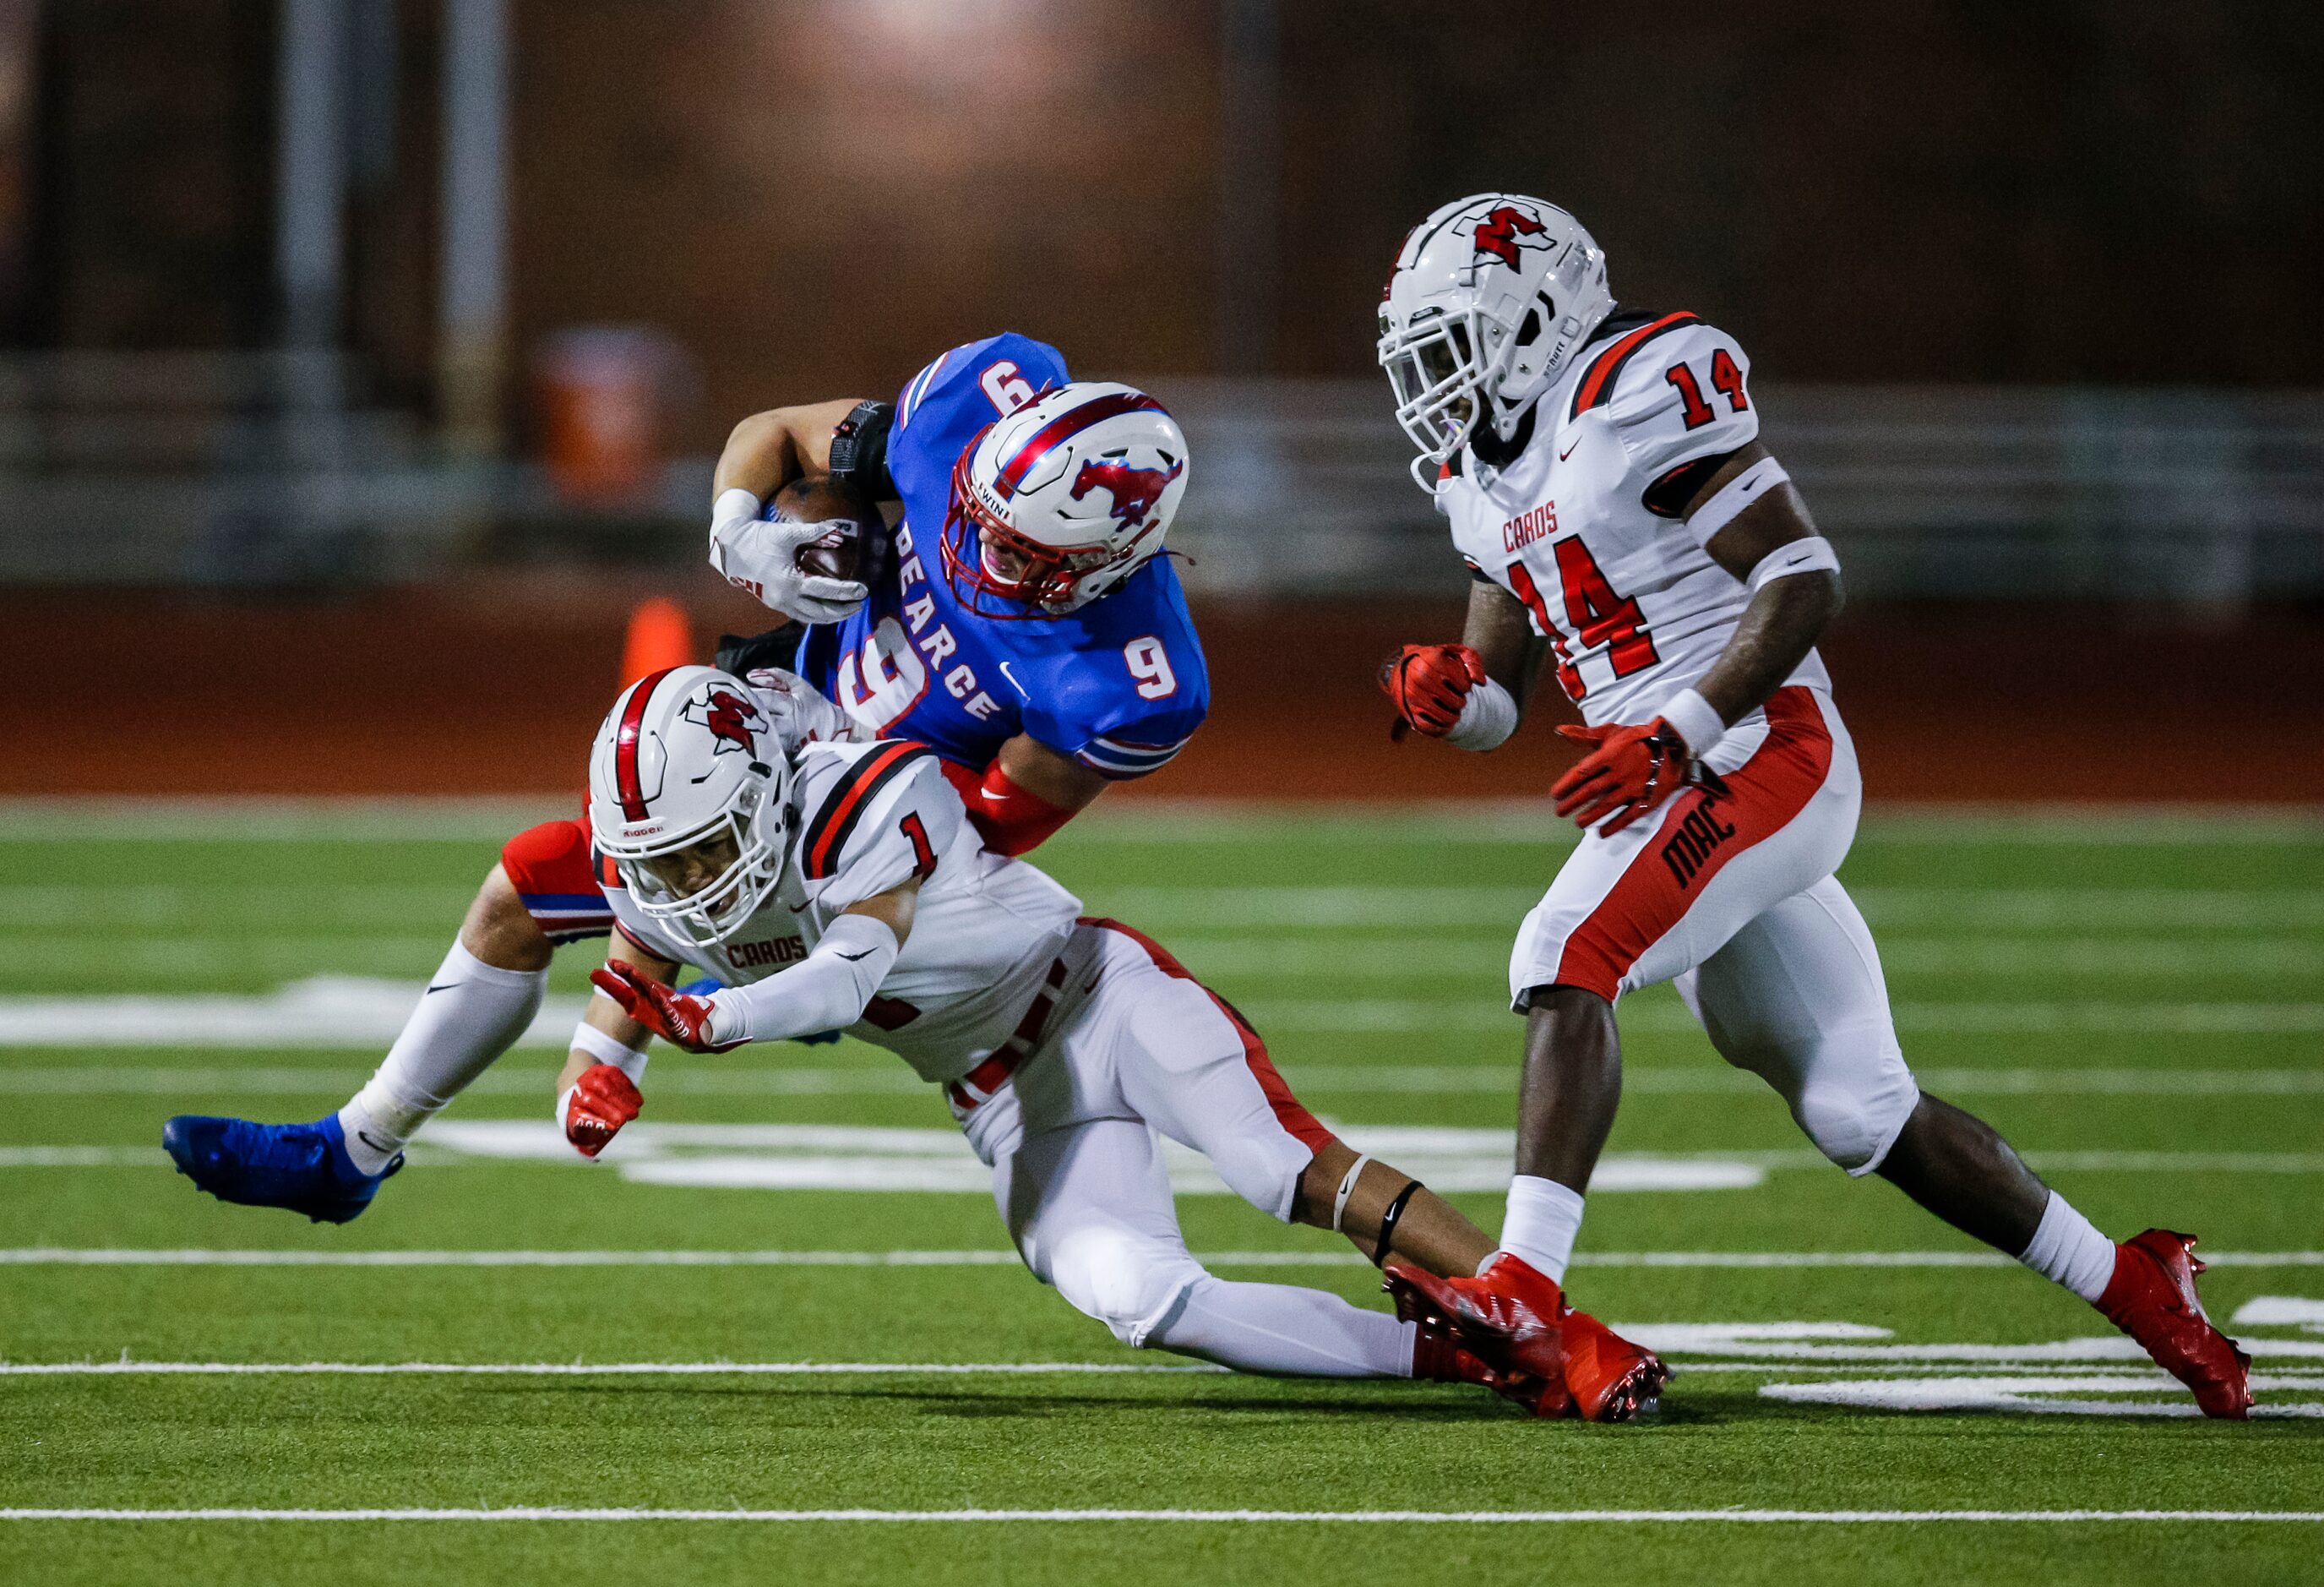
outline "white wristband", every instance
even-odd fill
[[[586,1020],[577,1025],[569,1044],[569,1049],[585,1052],[603,1062],[620,1068],[634,1083],[642,1077],[650,1056],[644,1051],[628,1047],[611,1034],[590,1024]]]
[[[1778,546],[1754,566],[1746,583],[1754,595],[1770,582],[1816,570],[1838,571],[1840,565],[1835,548],[1821,536],[1811,536]]]
[[[1698,544],[1705,544],[1733,519],[1778,484],[1789,479],[1788,472],[1773,457],[1766,457],[1754,464],[1732,478],[1687,520],[1687,527]]]
[[[742,487],[730,487],[718,494],[714,503],[712,520],[714,531],[743,522],[754,521],[760,518],[764,505],[760,498]]]
[[[1368,1154],[1360,1154],[1348,1169],[1339,1186],[1335,1196],[1331,1226],[1333,1232],[1342,1232],[1342,1222],[1346,1205],[1366,1166],[1374,1159]]]
[[[1498,747],[1511,736],[1519,721],[1517,706],[1507,688],[1489,678],[1470,688],[1461,715],[1452,728],[1443,734],[1443,742],[1464,750],[1482,752]]]
[[[1681,736],[1692,755],[1700,760],[1723,737],[1727,725],[1718,712],[1699,692],[1690,687],[1667,701],[1658,715]]]

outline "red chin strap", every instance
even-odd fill
[[[1074,812],[1052,804],[1016,784],[996,761],[982,772],[947,761],[938,761],[942,771],[962,798],[971,822],[991,852],[1008,856],[1019,856],[1034,849],[1069,821]]]

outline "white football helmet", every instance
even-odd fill
[[[623,691],[597,733],[591,756],[589,814],[595,845],[613,862],[641,912],[699,946],[712,948],[743,927],[779,884],[788,844],[787,796],[792,769],[758,696],[742,679],[708,666],[685,666],[649,675]]]
[[[1124,384],[1077,382],[1047,392],[992,424],[962,455],[954,471],[950,509],[942,537],[942,560],[947,577],[964,604],[984,615],[1019,618],[1071,611],[1107,594],[1157,554],[1185,485],[1187,446],[1178,425],[1154,398]]]
[[[1424,488],[1433,488],[1434,470],[1470,439],[1481,418],[1489,417],[1496,435],[1506,441],[1613,306],[1601,250],[1572,216],[1542,199],[1496,192],[1462,198],[1439,208],[1406,237],[1383,294],[1378,357],[1395,390],[1398,422],[1423,453],[1412,468]]]

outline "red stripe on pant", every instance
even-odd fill
[[[1821,786],[1830,770],[1832,745],[1829,729],[1810,690],[1794,686],[1778,690],[1766,703],[1767,736],[1744,765],[1724,778],[1730,795],[1721,798],[1702,789],[1682,793],[1600,904],[1566,938],[1554,983],[1579,987],[1613,1001],[1623,977],[1645,953],[1680,921],[1720,869],[1794,819]],[[1707,853],[1689,852],[1697,867],[1681,878],[1682,864],[1665,859],[1665,847],[1685,842],[1679,830],[1701,811],[1725,835]]]
[[[1164,974],[1194,983],[1231,1021],[1240,1038],[1247,1064],[1258,1081],[1274,1115],[1286,1131],[1315,1152],[1337,1142],[1335,1135],[1300,1103],[1273,1064],[1262,1039],[1231,1004],[1196,979],[1164,947],[1137,930],[1111,918],[1083,917],[1079,924],[1113,931],[1136,942]]]

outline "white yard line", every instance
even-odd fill
[[[1883,933],[1879,946],[1884,967],[1892,974],[1967,975],[2013,980],[2053,980],[2061,976],[2177,981],[2264,980],[2324,974],[2324,941],[2280,937],[1964,937]],[[317,973],[411,976],[432,967],[445,951],[447,937],[340,933],[283,936],[126,934],[111,928],[79,935],[74,921],[36,935],[0,935],[0,958],[42,964],[48,973],[97,970],[116,983],[124,977],[266,973],[288,977]],[[1506,978],[1508,931],[1491,926],[1480,931],[1420,937],[1225,937],[1177,933],[1178,955],[1204,977],[1266,976],[1281,980],[1422,982],[1435,986],[1452,977],[1494,985]]]
[[[395,1038],[420,993],[421,983],[336,974],[312,976],[264,994],[194,993],[0,997],[0,1047],[308,1048],[383,1049]],[[1898,1002],[1894,1008],[1896,1028],[1905,1034],[2303,1034],[2324,1031],[2324,1001],[2091,1001]],[[1495,1034],[1514,1038],[1521,1024],[1497,998],[1447,997],[1433,999],[1250,999],[1241,1007],[1261,1032]],[[582,997],[550,996],[519,1046],[562,1049],[584,1006]],[[1633,1033],[1696,1034],[1700,1028],[1681,1005],[1659,1000],[1625,1010],[1621,1023]]]
[[[1891,1005],[1895,1028],[1904,1034],[2251,1034],[2324,1032],[2324,1001],[2118,1001],[2093,1000],[2085,1001],[1900,1001]],[[1513,1036],[1520,1023],[1505,1007],[1471,999],[1315,999],[1252,998],[1240,1005],[1258,1029],[1309,1032],[1495,1032]],[[1624,1010],[1619,1021],[1628,1032],[1699,1034],[1700,1026],[1683,1006],[1659,1001]],[[0,1004],[0,1022],[10,1018]]]
[[[350,1250],[323,1249],[96,1248],[41,1246],[0,1249],[0,1266],[177,1267],[549,1268],[653,1267],[1014,1268],[1019,1260],[1012,1251],[993,1250],[468,1250],[414,1249]],[[2017,1269],[2016,1260],[1991,1251],[1683,1251],[1577,1252],[1575,1268],[1608,1269]],[[1194,1253],[1211,1268],[1292,1268],[1369,1266],[1357,1252],[1320,1244],[1312,1250],[1231,1250]],[[2202,1250],[2201,1256],[2211,1267],[2267,1269],[2324,1267],[2324,1251],[2238,1252]]]
[[[2110,1094],[2137,1096],[2324,1094],[2324,1067],[2229,1069],[1915,1066],[1923,1085],[1947,1094]],[[169,1065],[0,1066],[0,1079],[11,1095],[150,1094],[180,1098],[207,1095],[346,1095],[364,1078],[358,1065],[318,1065],[305,1066]],[[784,1066],[724,1068],[657,1067],[650,1085],[656,1094],[731,1096],[925,1094],[930,1087],[899,1065],[857,1068]],[[1340,1066],[1297,1063],[1281,1065],[1299,1093],[1372,1094],[1443,1093],[1515,1094],[1515,1064]],[[1715,1066],[1626,1066],[1626,1093],[1686,1095],[1759,1093],[1765,1084],[1748,1073]],[[555,1070],[539,1065],[505,1061],[470,1084],[463,1094],[543,1096]]]
[[[574,813],[569,795],[494,797],[106,797],[0,798],[0,841],[88,841],[93,838],[369,842],[413,838],[497,842],[526,826]],[[1416,801],[1202,799],[1139,798],[1110,802],[1074,821],[1068,837],[1091,844],[1249,840],[1285,835],[1369,844],[1396,839],[1571,844],[1574,832],[1545,800],[1516,798]],[[1858,841],[1954,844],[2025,843],[2098,845],[2293,844],[2324,840],[2324,807],[2291,804],[2143,804],[2057,801],[1925,804],[1877,801],[1868,811]]]
[[[1752,1525],[1840,1525],[2188,1523],[2211,1525],[2324,1523],[2324,1510],[2141,1509],[2015,1509],[1822,1510],[1761,1509],[1509,1510],[1497,1511],[1192,1509],[802,1509],[511,1507],[504,1508],[297,1509],[0,1509],[0,1520],[176,1522],[496,1522],[526,1521],[788,1523],[1078,1523],[1453,1525],[1733,1524]]]
[[[517,1362],[318,1362],[141,1361],[121,1361],[46,1363],[0,1362],[0,1376],[32,1377],[131,1376],[345,1376],[365,1377],[444,1376],[581,1377],[735,1376],[897,1376],[1217,1375],[1228,1369],[1202,1363],[1090,1362],[844,1362],[840,1361]]]

